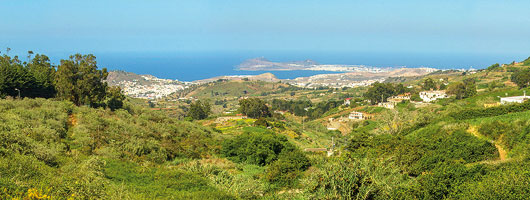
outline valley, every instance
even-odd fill
[[[105,69],[94,71],[102,77],[93,88],[105,87],[104,93],[78,99],[93,99],[93,103],[83,103],[68,95],[88,95],[57,85],[55,98],[42,98],[39,93],[25,93],[19,99],[9,88],[2,90],[3,97],[0,101],[0,196],[16,198],[83,199],[349,199],[353,196],[361,196],[365,199],[452,199],[488,197],[494,199],[510,199],[528,195],[528,172],[530,140],[529,134],[530,102],[525,100],[530,63],[528,59],[522,62],[490,66],[485,69],[472,71],[408,69],[388,72],[384,75],[356,73],[348,75],[365,77],[371,83],[352,87],[339,87],[335,85],[299,86],[293,81],[276,79],[273,74],[216,77],[206,81],[184,82],[119,71],[105,73]],[[53,84],[70,84],[59,80],[66,73],[60,64]],[[13,69],[6,55],[1,66],[6,70]],[[507,97],[523,100],[512,104],[502,101]],[[77,59],[90,61],[93,57],[78,55]],[[116,86],[124,87],[122,95]],[[80,78],[92,76],[79,73]],[[308,77],[309,82],[317,81]]]

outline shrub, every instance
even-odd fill
[[[509,124],[499,121],[494,121],[489,123],[485,123],[480,126],[478,130],[482,135],[492,138],[495,140],[500,139],[501,135],[505,133],[514,131],[512,126]]]
[[[276,161],[282,151],[291,151],[295,149],[295,146],[288,142],[286,137],[267,131],[263,133],[247,132],[233,138],[224,141],[222,147],[221,154],[233,161],[239,163],[246,163],[264,166]]]
[[[267,168],[265,178],[269,182],[274,183],[280,186],[284,186],[293,185],[303,171],[304,171],[312,165],[309,160],[304,153],[299,150],[289,151],[289,152],[285,151],[281,153],[278,160],[274,162]]]
[[[307,178],[303,180],[304,193],[307,199],[403,199],[402,195],[396,195],[396,191],[404,186],[407,182],[406,177],[402,176],[396,169],[393,164],[386,161],[363,159],[355,160],[332,160],[327,162],[321,169],[311,172]]]

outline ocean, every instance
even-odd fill
[[[530,55],[469,54],[447,53],[443,54],[411,53],[369,53],[347,52],[311,52],[259,51],[205,51],[201,52],[159,52],[141,53],[137,52],[131,53],[92,53],[97,56],[98,67],[105,67],[111,70],[122,70],[139,74],[150,74],[160,78],[175,79],[182,81],[191,81],[226,75],[254,75],[271,72],[281,79],[289,79],[326,73],[337,73],[339,72],[316,71],[241,71],[235,70],[236,66],[247,59],[258,57],[264,57],[272,61],[279,62],[293,61],[310,59],[322,64],[336,64],[363,65],[379,67],[397,67],[401,66],[412,67],[429,67],[441,69],[470,69],[468,68],[481,69],[495,63],[506,63],[523,60]]]

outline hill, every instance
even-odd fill
[[[191,96],[197,98],[217,98],[251,96],[258,96],[264,92],[270,92],[279,91],[285,88],[292,87],[287,84],[276,82],[253,81],[249,80],[248,81],[242,80],[222,80],[220,81],[212,82],[198,86],[196,89],[187,95],[189,97]]]
[[[276,82],[281,81],[274,74],[270,73],[262,73],[264,74],[256,75],[246,75],[226,76],[220,76],[207,79],[200,80],[194,81],[192,82],[200,84],[212,82],[220,80],[233,80],[237,81],[248,80],[257,81],[272,82]]]
[[[273,62],[263,57],[258,57],[260,58],[255,58],[246,60],[240,64],[236,67],[238,70],[257,71],[267,71],[288,70],[304,70],[309,68],[315,65],[319,65],[317,62],[310,60],[287,62]]]
[[[177,80],[165,79],[161,79],[151,75],[139,75],[131,72],[119,71],[111,71],[105,81],[111,86],[118,86],[123,89],[124,94],[134,98],[153,99],[165,97],[173,93],[186,89],[191,84],[187,83],[181,82]]]
[[[524,95],[527,85],[515,85],[513,77],[530,72],[523,62],[500,65],[496,65],[484,70],[460,72],[451,71],[430,73],[417,78],[394,80],[399,83],[382,83],[356,88],[298,88],[284,83],[247,80],[220,80],[195,86],[185,94],[190,98],[162,103],[174,103],[183,111],[193,110],[187,105],[196,100],[213,103],[218,111],[204,118],[179,120],[163,111],[142,106],[145,100],[127,98],[119,108],[96,107],[51,99],[14,99],[10,97],[0,100],[0,198],[5,199],[353,199],[525,199],[530,195],[530,153],[530,102],[500,105],[500,97]],[[427,103],[414,98],[420,91],[444,88],[450,96]],[[385,96],[411,94],[411,100],[401,100],[392,107],[382,107],[372,102],[371,93],[385,102]],[[351,112],[362,112],[364,119],[349,119]],[[458,96],[463,90],[467,94]]]
[[[42,197],[85,199],[145,199],[150,198],[209,199],[229,198],[229,195],[206,184],[207,180],[194,173],[173,167],[179,162],[168,166],[162,164],[181,159],[203,158],[212,156],[219,148],[219,135],[210,129],[187,122],[178,121],[163,115],[140,108],[129,108],[115,112],[85,107],[74,107],[72,103],[39,99],[27,100],[0,100],[1,126],[0,141],[0,196],[7,198],[11,197],[36,195]]]

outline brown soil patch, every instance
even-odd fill
[[[78,125],[78,121],[75,115],[76,114],[71,114],[70,116],[69,114],[68,121],[68,125],[71,126],[76,126]]]

